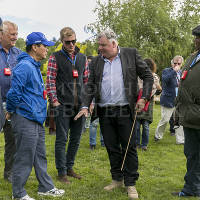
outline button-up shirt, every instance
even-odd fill
[[[101,89],[101,100],[99,104],[100,107],[111,106],[120,106],[127,105],[129,104],[126,97],[125,92],[124,84],[123,79],[122,66],[120,58],[120,53],[118,53],[118,55],[111,61],[105,58],[104,59],[105,63],[104,66],[102,82]]]
[[[4,74],[4,68],[10,68],[11,71],[16,66],[17,62],[17,57],[21,52],[21,50],[15,47],[10,48],[8,53],[7,54],[1,45],[0,46],[0,86],[1,94],[3,101],[6,101],[6,95],[10,87],[11,81],[11,76],[8,76]]]

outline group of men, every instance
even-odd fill
[[[86,56],[80,53],[76,43],[76,35],[73,29],[65,26],[60,32],[60,39],[62,43],[62,49],[52,54],[49,59],[47,72],[46,91],[40,71],[40,61],[47,56],[47,47],[55,44],[47,40],[41,32],[33,32],[26,37],[26,53],[14,47],[17,39],[18,27],[12,22],[4,21],[1,31],[0,48],[0,69],[1,98],[6,120],[2,122],[5,138],[5,163],[4,178],[12,182],[13,198],[20,200],[35,200],[26,193],[24,186],[34,166],[39,183],[37,194],[56,197],[64,195],[65,191],[56,188],[47,173],[47,164],[45,152],[45,132],[43,126],[46,115],[46,93],[54,110],[56,125],[55,160],[58,173],[58,181],[64,184],[70,184],[67,175],[79,179],[83,178],[72,169],[79,146],[82,128],[83,116],[87,117],[90,104],[95,98],[95,107],[92,114],[94,119],[98,116],[105,146],[110,160],[112,183],[103,188],[107,191],[126,185],[129,199],[137,199],[138,195],[135,185],[139,177],[138,168],[138,160],[135,137],[130,137],[136,111],[142,111],[146,103],[150,99],[153,82],[152,73],[135,48],[124,48],[119,46],[114,32],[109,30],[99,33],[97,38],[99,55],[94,58],[88,67]],[[198,51],[188,62],[182,75],[179,88],[178,103],[180,122],[184,126],[185,138],[185,150],[188,161],[188,169],[185,179],[186,183],[183,190],[176,195],[183,196],[200,196],[199,182],[197,178],[199,171],[199,159],[198,155],[199,145],[199,126],[197,122],[199,118],[198,112],[199,100],[198,92],[188,89],[192,86],[188,82],[193,81],[192,88],[199,88],[198,76],[199,70],[195,65],[199,65],[200,35],[200,25],[192,31],[196,38],[195,43]],[[143,81],[143,90],[141,98],[137,102],[138,90],[138,75]],[[191,93],[191,99],[187,99],[187,92]],[[69,137],[67,152],[64,150]],[[189,110],[191,118],[186,118]],[[191,144],[196,146],[190,151]],[[13,149],[7,148],[11,143]],[[185,107],[190,106],[188,111]]]

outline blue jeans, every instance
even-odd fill
[[[24,187],[32,170],[32,167],[34,167],[36,176],[39,183],[38,190],[40,192],[46,192],[54,188],[52,180],[47,173],[47,163],[45,145],[45,131],[42,125],[38,124],[37,122],[31,121],[17,114],[13,114],[11,121],[13,129],[14,137],[15,137],[16,151],[14,158],[12,180],[12,186],[13,194],[14,198],[20,198],[26,195],[26,191]]]
[[[140,119],[136,119],[136,130],[135,128],[136,134],[136,144],[139,145],[140,145],[140,135],[141,135],[140,130],[141,124],[143,128],[142,133],[142,137],[141,146],[143,147],[148,145],[149,141],[149,122],[148,120]]]
[[[81,136],[82,126],[82,117],[75,121],[74,118],[78,111],[72,111],[74,112],[70,115],[66,114],[66,110],[64,106],[60,105],[60,106],[56,107],[56,113],[57,113],[55,117],[56,123],[56,131],[55,152],[55,157],[56,167],[58,171],[58,175],[61,176],[66,175],[67,171],[67,169],[72,169],[72,168],[74,164],[76,154],[78,150]],[[68,147],[67,148],[67,153],[66,150],[66,145],[68,138],[69,137]]]
[[[90,145],[95,145],[96,147],[96,141],[97,129],[99,122],[99,118],[95,119],[91,124],[90,122],[90,128],[89,132],[90,136]],[[102,146],[104,146],[104,142],[103,137],[101,133],[101,130],[100,132],[100,141]]]

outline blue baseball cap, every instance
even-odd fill
[[[54,42],[48,41],[43,33],[39,32],[34,32],[30,33],[27,37],[26,42],[26,46],[32,45],[35,44],[42,44],[46,46],[54,46],[55,44]]]

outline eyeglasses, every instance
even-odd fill
[[[65,41],[63,42],[67,45],[69,45],[71,42],[74,46],[76,42],[76,40],[72,40],[70,41]]]
[[[181,65],[183,63],[174,63],[174,65]]]

